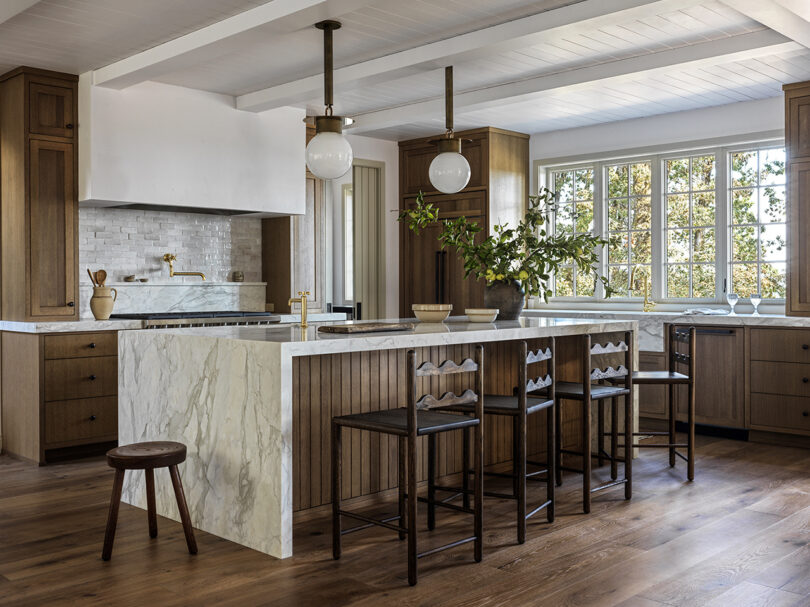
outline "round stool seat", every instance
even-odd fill
[[[185,461],[187,450],[185,445],[181,443],[168,441],[156,441],[131,444],[117,447],[107,452],[107,461],[109,466],[120,470],[133,469],[148,469],[175,466]]]

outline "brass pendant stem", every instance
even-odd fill
[[[324,34],[324,102],[326,109],[326,115],[332,115],[333,97],[333,31],[341,27],[341,23],[337,21],[329,20],[316,23],[315,28],[323,30]]]
[[[449,136],[452,137],[453,127],[453,67],[448,65],[445,69],[445,102],[446,124],[446,128]]]

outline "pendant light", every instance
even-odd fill
[[[440,192],[450,194],[458,192],[468,185],[471,175],[471,170],[467,159],[461,155],[461,140],[454,137],[453,126],[453,67],[448,65],[445,69],[445,95],[446,129],[445,137],[436,141],[439,154],[432,161],[429,168],[429,178],[432,185]]]
[[[306,164],[312,174],[321,179],[333,179],[341,177],[350,170],[353,160],[353,154],[351,146],[342,133],[343,117],[333,115],[333,57],[332,32],[341,27],[341,22],[330,20],[325,20],[314,25],[324,32],[324,96],[325,110],[324,115],[315,117],[316,134],[308,144],[306,150]]]

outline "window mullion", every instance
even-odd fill
[[[664,267],[666,242],[665,219],[665,204],[663,172],[663,160],[659,155],[651,159],[651,231],[652,257],[651,280],[651,293],[653,301],[661,301],[665,294],[665,280],[666,276]]]
[[[715,302],[724,303],[725,299],[724,286],[728,284],[729,260],[729,234],[730,230],[729,213],[730,202],[729,197],[729,169],[730,157],[725,148],[716,150],[715,197],[716,236],[715,265]]]
[[[607,233],[606,220],[607,214],[605,210],[606,204],[604,193],[604,178],[603,163],[595,163],[593,166],[593,192],[594,234],[600,238],[607,239]],[[601,246],[599,249],[597,270],[601,276],[607,276],[607,252],[605,246]],[[598,300],[605,300],[605,292],[603,284],[598,279],[595,283],[594,297]]]

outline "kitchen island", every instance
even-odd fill
[[[581,334],[599,334],[614,342],[638,327],[636,321],[592,320],[563,318],[524,318],[518,321],[477,324],[455,319],[439,325],[417,324],[414,331],[344,335],[318,333],[318,326],[212,327],[176,330],[121,332],[119,339],[119,444],[157,440],[176,440],[188,445],[188,458],[181,471],[194,527],[280,558],[292,556],[292,513],[330,503],[329,425],[332,415],[405,406],[405,352],[416,348],[418,359],[442,360],[467,356],[474,344],[485,344],[485,391],[491,394],[511,394],[516,382],[516,340],[527,340],[532,344],[549,337],[557,338],[557,379],[580,378]],[[353,432],[345,451],[343,497],[350,498],[383,492],[396,486],[396,443]],[[510,460],[511,434],[506,424],[486,422],[486,464]],[[440,476],[460,470],[460,443],[440,443]],[[143,473],[127,474],[123,501],[145,508]],[[157,483],[157,513],[179,520],[173,496],[167,483]],[[575,414],[563,418],[563,442],[577,439]],[[530,426],[529,431],[538,442],[544,434]]]

